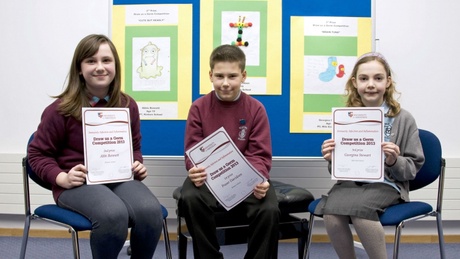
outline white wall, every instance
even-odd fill
[[[385,55],[396,75],[397,87],[402,94],[400,101],[403,107],[409,110],[415,117],[419,127],[433,131],[442,141],[444,157],[460,157],[460,137],[456,126],[460,118],[460,104],[459,100],[460,94],[460,85],[457,77],[459,69],[460,51],[458,51],[460,15],[457,13],[460,8],[460,1],[399,0],[376,0],[376,36],[377,40],[376,49]]]
[[[74,50],[79,41],[85,36],[92,33],[109,34],[109,4],[110,0],[45,0],[41,1],[29,0],[16,0],[14,1],[0,1],[0,33],[1,37],[0,46],[0,85],[2,92],[2,101],[0,105],[0,120],[2,124],[0,128],[0,153],[24,153],[28,137],[36,128],[39,122],[42,111],[52,100],[49,96],[61,93],[70,65]]]
[[[30,133],[36,129],[42,111],[52,100],[48,96],[59,94],[62,89],[69,67],[74,48],[80,39],[91,33],[110,34],[110,0],[46,0],[42,1],[28,0],[0,1],[0,34],[3,38],[0,42],[0,84],[2,91],[2,99],[0,111],[0,119],[5,126],[0,127],[0,153],[24,153],[25,145]],[[376,49],[384,53],[395,71],[398,88],[402,93],[401,102],[416,118],[420,127],[434,131],[441,139],[445,157],[460,158],[460,135],[454,125],[460,121],[460,103],[457,99],[460,95],[460,87],[456,74],[459,69],[460,51],[458,51],[460,15],[460,1],[399,0],[376,0]]]

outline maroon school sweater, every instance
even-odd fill
[[[263,104],[254,98],[242,92],[238,100],[231,102],[225,102],[218,99],[213,91],[199,98],[191,106],[186,123],[185,142],[185,150],[189,149],[197,143],[211,134],[223,126],[233,141],[241,152],[256,169],[268,179],[272,161],[272,151],[269,121]],[[185,161],[187,170],[194,166],[186,156]]]
[[[67,172],[73,167],[78,164],[84,164],[84,151],[82,122],[72,117],[67,117],[60,114],[57,110],[60,100],[58,99],[45,108],[42,114],[41,121],[38,127],[33,140],[30,144],[28,150],[28,157],[31,167],[41,179],[52,184],[52,190],[55,202],[64,189],[56,184],[56,177],[61,172]],[[131,124],[133,147],[133,156],[135,161],[143,162],[141,151],[141,140],[139,110],[135,101],[131,97],[129,105]],[[95,107],[103,107],[106,105],[99,102]]]

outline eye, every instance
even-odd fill
[[[384,80],[384,77],[380,76],[376,76],[375,79],[376,81],[380,81]]]
[[[358,77],[358,80],[361,81],[367,81],[368,79],[369,78],[365,76],[362,76]]]

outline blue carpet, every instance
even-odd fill
[[[53,238],[30,238],[28,244],[26,258],[37,259],[53,259],[72,258],[71,239]],[[438,244],[401,244],[400,249],[400,259],[410,259],[415,258],[420,259],[429,258],[431,259],[440,258]],[[14,259],[19,257],[21,244],[21,237],[8,237],[0,236],[0,259]],[[323,259],[336,259],[337,257],[332,247],[329,243],[313,243],[311,247],[310,258],[314,259],[318,258]],[[278,258],[283,259],[294,259],[298,258],[297,251],[297,243],[292,243],[279,242],[279,247]],[[229,246],[223,246],[221,250],[226,258],[233,259],[243,258],[246,249],[246,245],[233,245]],[[460,258],[460,243],[448,243],[446,246],[446,258],[451,259]],[[82,259],[91,259],[90,247],[88,239],[80,239],[80,250]],[[166,258],[164,244],[161,240],[157,248],[154,259],[162,259]],[[178,258],[177,247],[177,242],[173,241],[171,242],[173,258]],[[368,258],[362,249],[357,249],[357,254],[358,258]],[[125,259],[130,257],[126,253],[126,249],[123,249],[120,253],[119,259]],[[387,247],[388,253],[388,257],[392,259],[392,253],[393,245],[388,243]],[[191,242],[189,243],[188,250],[188,258],[193,258]]]

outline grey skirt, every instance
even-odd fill
[[[323,195],[315,210],[315,214],[320,215],[328,214],[339,215],[354,216],[371,220],[378,221],[379,219],[379,214],[383,212],[388,206],[402,202],[399,192],[396,189],[389,185],[382,183],[367,183],[348,181],[340,181],[335,184],[328,193],[328,197]]]

